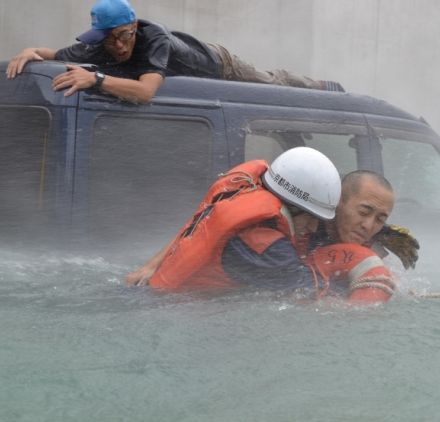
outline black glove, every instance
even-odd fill
[[[389,225],[385,224],[381,231],[373,239],[378,242],[387,249],[396,255],[401,261],[405,269],[411,268],[415,268],[416,261],[418,260],[418,250],[420,247],[419,242],[410,234],[408,229],[406,228],[395,225]]]

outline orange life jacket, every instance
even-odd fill
[[[289,225],[286,219],[281,213],[282,202],[262,186],[260,178],[269,166],[264,160],[254,160],[239,165],[220,177],[210,188],[191,219],[184,226],[168,250],[166,255],[159,267],[149,281],[152,287],[168,290],[174,290],[190,288],[218,287],[223,288],[234,284],[226,275],[221,264],[222,253],[227,243],[233,237],[239,234],[243,241],[253,249],[260,253],[275,241],[284,236],[291,237]],[[275,230],[260,224],[268,220],[275,222]]]
[[[345,284],[348,291],[348,298],[349,302],[363,303],[386,302],[391,298],[395,289],[395,282],[392,274],[375,252],[368,248],[357,244],[347,244],[341,243],[316,248],[307,258],[309,266],[319,273],[326,282],[328,288],[330,283],[341,281]],[[326,294],[326,289],[321,293]]]

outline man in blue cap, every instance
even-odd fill
[[[79,66],[67,64],[67,71],[54,78],[53,87],[56,91],[67,89],[64,95],[69,96],[79,90],[95,87],[107,93],[132,102],[148,102],[155,94],[166,76],[181,75],[240,81],[265,83],[316,89],[344,91],[339,84],[328,81],[316,81],[306,77],[294,75],[284,70],[260,71],[229,52],[220,45],[204,43],[185,33],[170,31],[162,25],[145,20],[137,20],[133,9],[127,0],[98,0],[91,10],[92,28],[78,37],[79,43],[57,51],[47,48],[27,48],[11,60],[7,69],[7,78],[13,78],[21,72],[28,61],[55,60],[77,63],[85,63],[97,65],[99,70],[93,73]]]

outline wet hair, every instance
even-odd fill
[[[367,170],[356,170],[345,175],[342,179],[341,184],[342,182],[341,202],[345,202],[350,196],[358,194],[360,190],[362,181],[367,178],[374,181],[381,186],[387,190],[392,193],[393,189],[389,181],[383,176],[375,172]]]

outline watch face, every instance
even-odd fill
[[[96,81],[95,86],[96,88],[100,88],[104,80],[105,76],[106,75],[101,72],[97,71],[98,72],[95,72]]]

